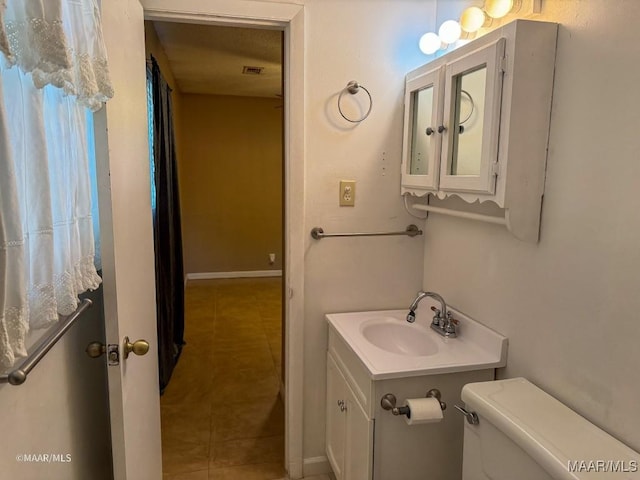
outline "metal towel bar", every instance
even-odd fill
[[[398,232],[384,232],[362,233],[334,233],[328,234],[320,227],[314,227],[311,231],[311,237],[317,240],[328,237],[354,237],[377,236],[392,236],[405,235],[411,237],[422,235],[423,232],[416,225],[412,224],[407,226],[406,230]]]
[[[92,305],[92,301],[88,299],[84,299],[76,310],[71,314],[60,321],[52,330],[39,344],[21,364],[18,368],[6,374],[0,375],[0,384],[8,383],[12,385],[20,385],[25,382],[29,373],[73,325],[81,314]]]

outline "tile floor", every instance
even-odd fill
[[[279,394],[281,359],[281,278],[276,278],[189,281],[186,292],[185,347],[170,383],[161,399],[163,462],[164,480],[279,480],[287,476],[283,467],[284,451],[284,410]],[[316,480],[329,479],[321,475]]]

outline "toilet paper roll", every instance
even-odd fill
[[[440,402],[435,398],[412,398],[404,400],[404,405],[409,406],[410,412],[405,418],[406,423],[409,425],[413,425],[440,422],[443,418],[443,412],[440,406]]]

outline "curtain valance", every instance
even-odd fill
[[[0,0],[0,49],[9,65],[17,64],[25,73],[31,74],[35,87],[40,88],[50,84],[62,89],[66,94],[76,96],[79,102],[95,111],[107,100],[113,96],[113,89],[110,82],[105,48],[101,30],[100,12],[96,0]]]

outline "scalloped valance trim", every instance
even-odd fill
[[[97,110],[114,95],[109,72],[106,51],[102,37],[100,12],[95,0],[82,0],[78,2],[61,1],[62,18],[47,19],[43,17],[35,17],[14,19],[4,14],[7,0],[0,0],[0,48],[9,66],[18,65],[24,72],[32,75],[34,84],[38,89],[50,84],[61,89],[68,95],[76,96],[79,102],[93,111]],[[23,5],[16,5],[13,9],[25,15],[28,8]],[[36,0],[8,0],[18,2],[28,2]],[[82,18],[83,24],[77,24],[77,18]]]

